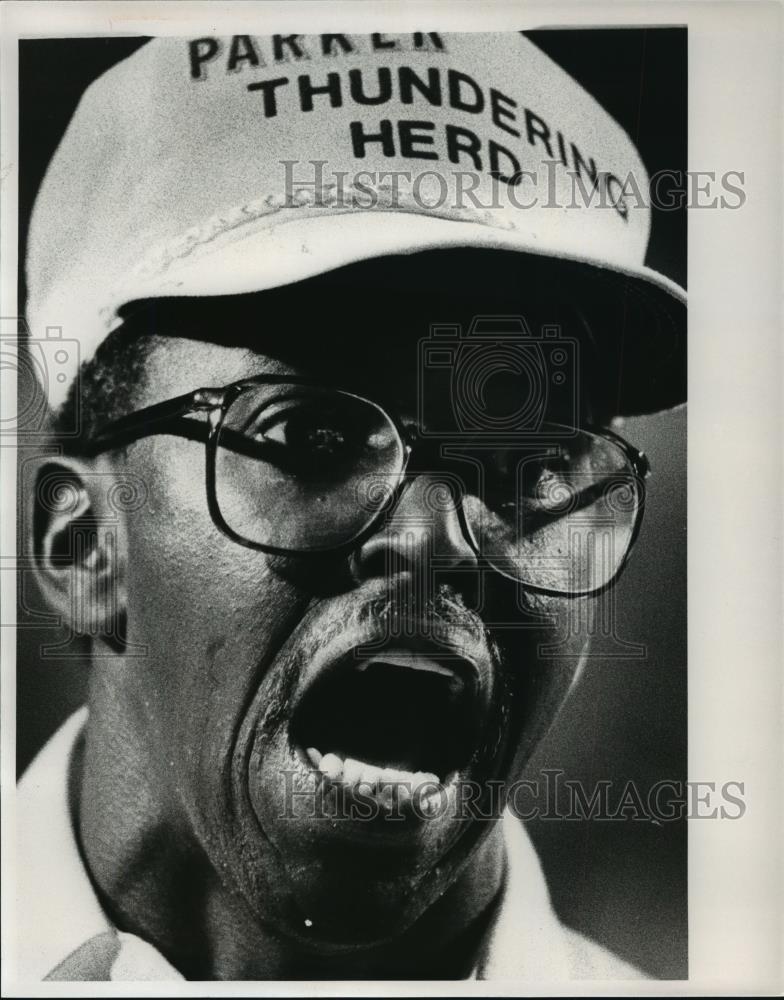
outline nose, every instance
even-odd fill
[[[363,579],[383,574],[392,575],[406,572],[418,574],[427,569],[440,577],[455,572],[463,574],[477,568],[477,557],[463,530],[455,489],[457,484],[445,475],[420,474],[407,480],[395,505],[382,522],[378,531],[365,541],[355,554],[355,572]]]

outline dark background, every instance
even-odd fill
[[[630,565],[613,593],[617,637],[645,647],[645,656],[596,656],[589,660],[583,679],[529,767],[527,778],[542,781],[542,768],[562,769],[563,778],[582,782],[590,794],[598,781],[611,781],[615,801],[628,781],[634,780],[644,800],[649,788],[659,780],[686,780],[686,422],[683,410],[628,421],[623,435],[648,454],[653,470],[642,531]],[[546,871],[556,909],[563,920],[659,978],[687,977],[686,822],[538,820],[527,824]],[[685,29],[541,30],[525,33],[587,89],[632,136],[649,171],[686,168],[687,112],[687,35]],[[84,89],[94,78],[145,42],[138,38],[33,39],[20,42],[20,152],[19,197],[20,262],[24,257],[29,214],[43,174]],[[60,651],[41,652],[66,640],[65,633],[54,625],[28,573],[21,572],[19,582],[17,769],[21,773],[44,740],[85,697],[84,649],[71,643]],[[655,212],[647,264],[686,285],[686,211]],[[20,375],[20,411],[36,389]],[[602,641],[598,651],[624,653],[617,641]],[[24,275],[20,275],[20,306],[25,302]]]

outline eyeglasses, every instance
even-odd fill
[[[94,437],[88,450],[94,455],[154,434],[172,434],[206,443],[206,487],[209,512],[219,530],[239,544],[270,553],[308,555],[352,550],[377,531],[410,480],[429,471],[446,485],[464,533],[480,562],[530,589],[545,594],[577,596],[598,593],[617,579],[639,534],[644,504],[644,481],[650,472],[646,457],[610,431],[578,430],[548,424],[521,441],[494,443],[480,434],[446,444],[427,439],[375,402],[349,391],[293,376],[262,375],[216,389],[203,388],[115,420]],[[444,490],[432,499],[434,517],[444,501]]]

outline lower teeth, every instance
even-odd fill
[[[347,788],[354,788],[368,794],[375,794],[383,801],[403,800],[417,796],[425,799],[437,793],[441,787],[441,782],[436,774],[429,772],[416,772],[393,768],[384,768],[351,758],[345,758],[335,753],[322,754],[315,748],[307,748],[306,754],[314,768],[332,783]]]

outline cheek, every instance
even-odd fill
[[[224,779],[243,714],[268,665],[301,616],[311,596],[279,575],[264,554],[239,546],[218,532],[208,513],[203,478],[203,456],[188,447],[186,459],[172,448],[165,475],[149,476],[149,503],[129,520],[127,574],[128,652],[136,698],[134,707],[148,735],[196,809],[200,800],[216,800],[207,787]]]
[[[506,751],[507,771],[511,777],[518,775],[548,730],[574,683],[595,619],[595,599],[569,599],[527,594],[519,590],[513,600],[507,595],[505,627],[493,630],[493,635],[502,653],[505,683],[508,699],[507,731],[510,737]]]

